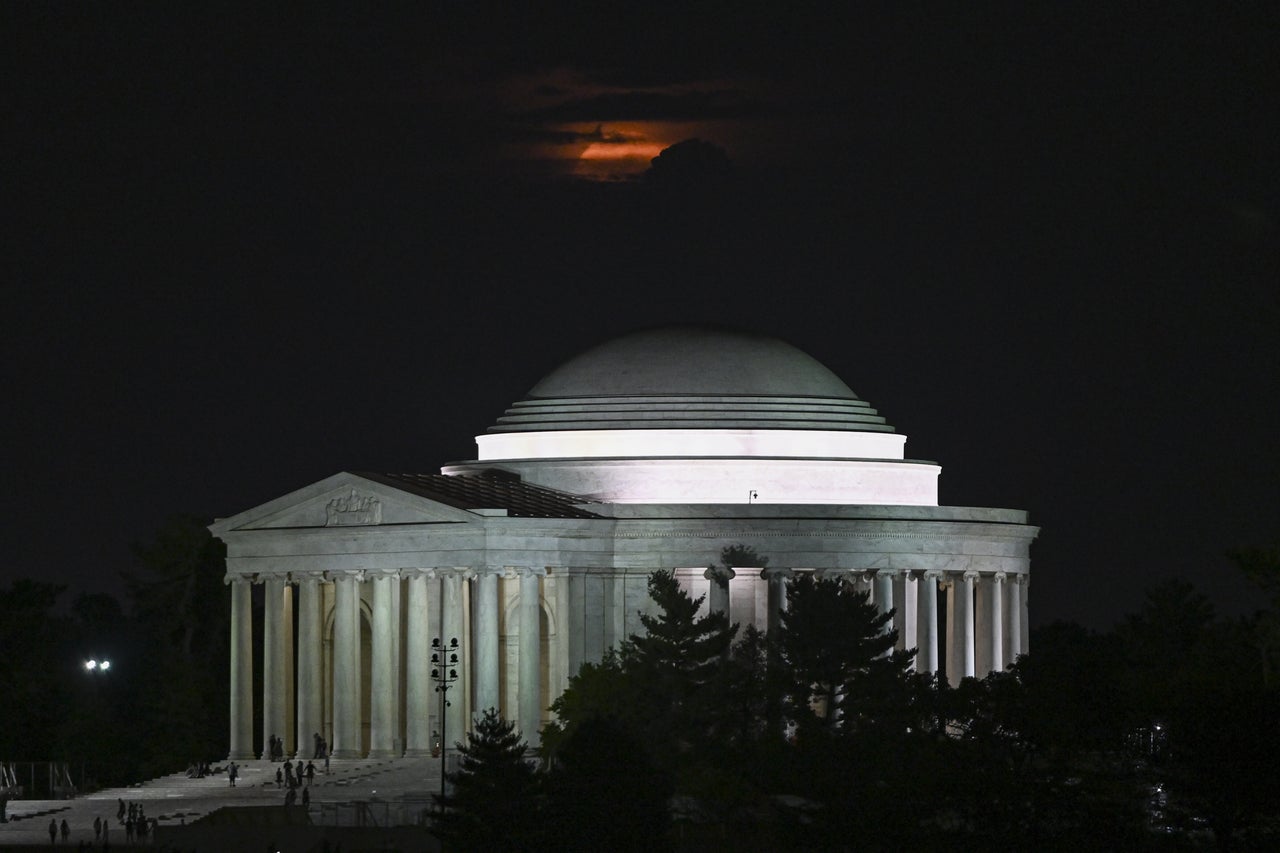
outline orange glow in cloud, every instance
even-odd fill
[[[578,126],[571,128],[588,138],[584,146],[575,152],[573,173],[581,177],[599,180],[619,179],[640,174],[648,168],[652,159],[672,143],[654,131],[658,129],[646,123],[626,123],[617,125],[588,127]]]
[[[653,159],[667,146],[663,143],[647,140],[630,140],[623,142],[591,142],[578,157],[582,160],[626,160],[638,158]]]

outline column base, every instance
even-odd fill
[[[230,752],[226,760],[231,761],[249,761],[256,760],[254,754],[250,751],[242,751],[236,752]]]
[[[374,749],[369,752],[368,757],[371,758],[397,758],[401,756],[401,751],[393,749]]]
[[[363,752],[356,750],[341,749],[333,751],[332,758],[339,759],[360,759],[365,757]]]
[[[433,750],[430,748],[411,748],[405,750],[402,757],[409,758],[428,758],[433,757]]]

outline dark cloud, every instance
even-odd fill
[[[506,141],[514,143],[543,143],[561,145],[584,143],[623,144],[636,141],[641,138],[636,134],[607,129],[599,122],[594,129],[589,131],[581,131],[569,129],[557,129],[524,125],[511,125],[506,128]]]
[[[645,91],[613,92],[564,101],[557,104],[526,112],[521,117],[538,122],[625,121],[696,121],[760,116],[765,110],[759,101],[740,90],[673,92]]]

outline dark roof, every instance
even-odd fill
[[[410,473],[388,474],[357,472],[361,476],[460,509],[506,509],[509,516],[535,518],[602,518],[575,505],[590,502],[579,496],[525,483],[514,475],[498,472],[488,472],[470,475],[416,474]]]

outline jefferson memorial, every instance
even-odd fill
[[[479,711],[496,706],[535,745],[551,704],[579,668],[642,627],[638,616],[650,608],[646,578],[654,570],[670,569],[689,592],[737,622],[770,628],[784,607],[786,579],[799,571],[838,576],[868,592],[877,608],[894,611],[901,647],[917,649],[916,668],[943,674],[952,682],[1002,669],[1027,648],[1029,548],[1038,531],[1021,510],[938,506],[939,464],[906,458],[905,437],[820,362],[772,336],[677,326],[630,334],[585,351],[550,373],[476,438],[476,459],[446,465],[437,473],[343,472],[211,525],[211,532],[227,544],[227,582],[231,585],[230,758],[249,759],[271,734],[283,737],[287,753],[310,753],[314,732],[330,742],[335,757],[425,755],[442,740],[457,741]],[[458,639],[457,680],[443,705],[432,676],[432,642]],[[723,548],[753,548],[769,567],[718,566]],[[261,659],[255,659],[254,595],[261,601]],[[255,693],[254,668],[261,666],[261,694]]]

